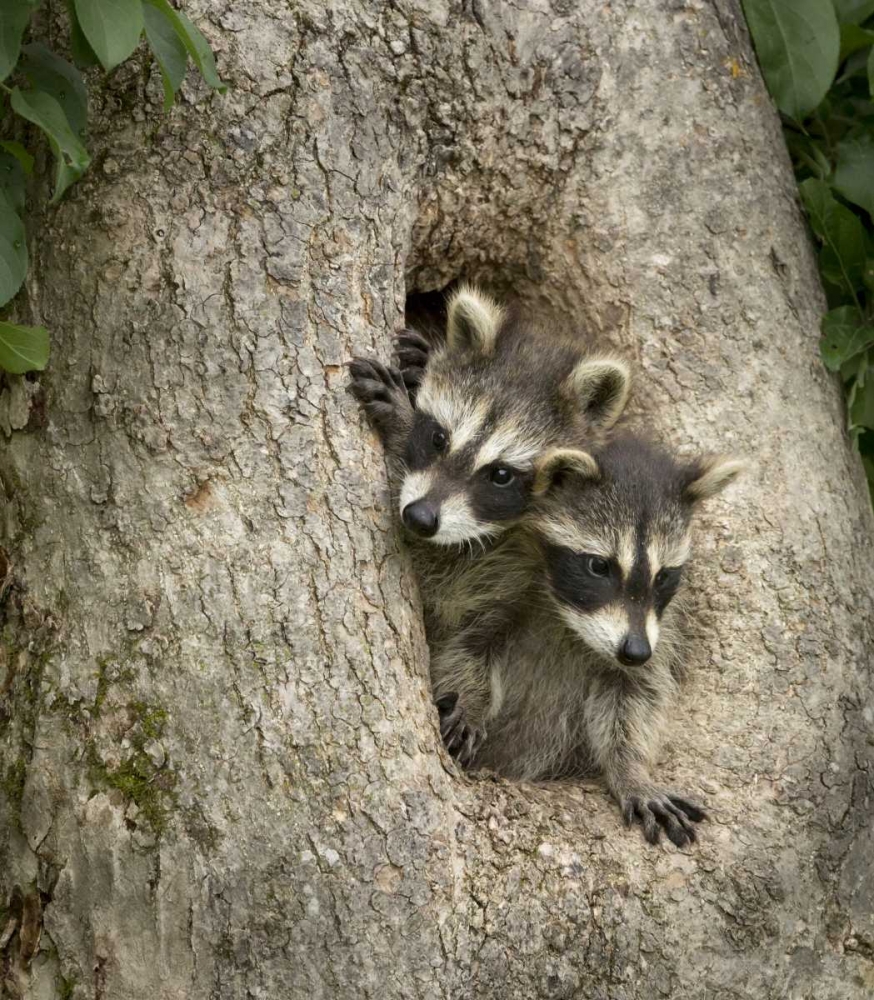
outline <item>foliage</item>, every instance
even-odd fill
[[[874,492],[874,100],[874,0],[742,0],[764,79],[783,117],[784,132],[799,185],[801,199],[819,246],[818,261],[829,306],[822,322],[821,356],[826,367],[840,373],[846,392],[849,430],[860,451],[870,486]]]
[[[71,50],[75,66],[39,42],[22,44],[40,0],[2,0],[0,19],[0,96],[15,114],[35,126],[44,135],[55,161],[53,204],[83,175],[91,162],[84,140],[88,111],[88,92],[81,70],[94,66],[110,72],[136,50],[143,32],[160,69],[164,92],[164,109],[170,110],[191,60],[209,86],[223,93],[226,88],[218,75],[212,51],[201,33],[182,12],[173,8],[167,0],[67,0]],[[0,308],[6,306],[20,290],[27,272],[28,257],[23,220],[27,177],[33,173],[34,157],[20,142],[0,139]],[[0,319],[0,369],[17,374],[45,368],[49,354],[49,335],[45,328],[19,325]]]

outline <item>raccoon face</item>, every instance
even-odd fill
[[[442,422],[422,408],[417,411],[404,456],[407,471],[400,493],[400,511],[404,525],[416,534],[440,544],[454,544],[498,534],[524,512],[528,504],[534,477],[533,461],[546,445],[537,428],[514,426],[500,420],[500,409],[484,399],[466,415],[459,411],[459,420]]]
[[[431,356],[418,392],[415,416],[403,455],[406,470],[398,503],[403,524],[413,533],[439,544],[450,545],[495,537],[519,519],[528,508],[534,486],[536,462],[557,438],[580,422],[593,432],[607,428],[618,418],[627,397],[629,377],[626,367],[619,361],[583,359],[579,349],[564,345],[542,348],[526,330],[507,323],[503,309],[471,288],[461,287],[449,303],[446,347]]]
[[[627,669],[642,666],[653,656],[668,609],[679,588],[691,548],[690,525],[696,504],[724,488],[741,470],[740,462],[715,456],[685,466],[641,439],[625,436],[606,446],[596,457],[584,452],[560,450],[546,457],[537,474],[536,489],[543,499],[533,523],[542,548],[550,592],[564,621],[593,651]]]

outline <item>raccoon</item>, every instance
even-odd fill
[[[549,449],[570,436],[596,445],[617,421],[627,401],[630,379],[628,367],[618,359],[588,356],[577,338],[566,332],[528,322],[468,285],[459,287],[448,303],[445,342],[420,342],[424,363],[414,408],[402,372],[375,361],[358,358],[352,361],[350,391],[360,400],[379,433],[387,452],[400,517],[414,550],[432,643],[440,637],[436,629],[450,629],[472,610],[456,600],[471,593],[462,581],[477,556],[493,547],[524,514],[533,494],[536,461]]]
[[[697,506],[732,482],[742,467],[737,460],[713,455],[685,464],[643,438],[625,432],[598,450],[555,448],[539,461],[533,488],[536,497],[524,526],[514,535],[514,543],[486,557],[466,582],[474,591],[492,586],[495,602],[467,620],[432,657],[432,683],[447,747],[465,767],[490,769],[516,780],[562,779],[597,773],[618,803],[626,823],[639,822],[648,841],[656,843],[662,830],[678,847],[695,840],[694,825],[706,816],[699,806],[657,785],[650,776],[650,765],[675,694],[681,630],[677,599],[691,548],[690,525]]]

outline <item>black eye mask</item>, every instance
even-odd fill
[[[444,435],[448,444],[448,435],[444,428],[433,418],[422,411],[417,411],[415,418],[404,452],[404,462],[411,471],[420,471],[429,467],[438,455],[443,454],[447,445],[439,446],[440,435]]]
[[[590,562],[601,558],[588,554],[577,553],[567,547],[549,544],[545,548],[549,576],[556,596],[564,602],[584,612],[594,611],[614,601],[620,593],[621,583],[618,568],[612,561],[604,560],[608,563],[606,575],[596,575],[592,570],[603,569],[596,563],[593,567]]]
[[[677,592],[682,578],[682,567],[665,567],[657,574],[653,591],[653,603],[657,616],[661,617],[664,611]]]
[[[500,522],[519,517],[527,507],[534,475],[497,462],[478,470],[474,473],[467,486],[467,497],[472,510],[478,520],[485,522]],[[496,469],[507,469],[511,475],[510,481],[503,485],[495,482],[493,477]]]

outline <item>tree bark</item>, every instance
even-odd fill
[[[419,0],[276,3],[191,0],[185,8],[213,42],[231,91],[215,98],[193,79],[179,108],[161,117],[159,81],[144,57],[113,74],[96,100],[91,173],[34,227],[28,309],[54,333],[52,367],[36,380],[7,377],[1,397],[4,608],[0,693],[0,992],[30,998],[612,998],[863,998],[874,988],[874,889],[871,790],[872,515],[861,468],[847,441],[839,387],[817,359],[822,294],[780,132],[734,0],[616,0],[600,3]],[[358,351],[387,357],[408,291],[438,289],[461,274],[558,316],[636,361],[635,415],[684,450],[725,449],[752,459],[745,485],[714,504],[698,530],[694,586],[696,638],[660,775],[708,803],[712,818],[694,851],[648,847],[597,787],[525,787],[458,773],[438,745],[416,589],[394,528],[381,451],[345,391],[344,361]]]

